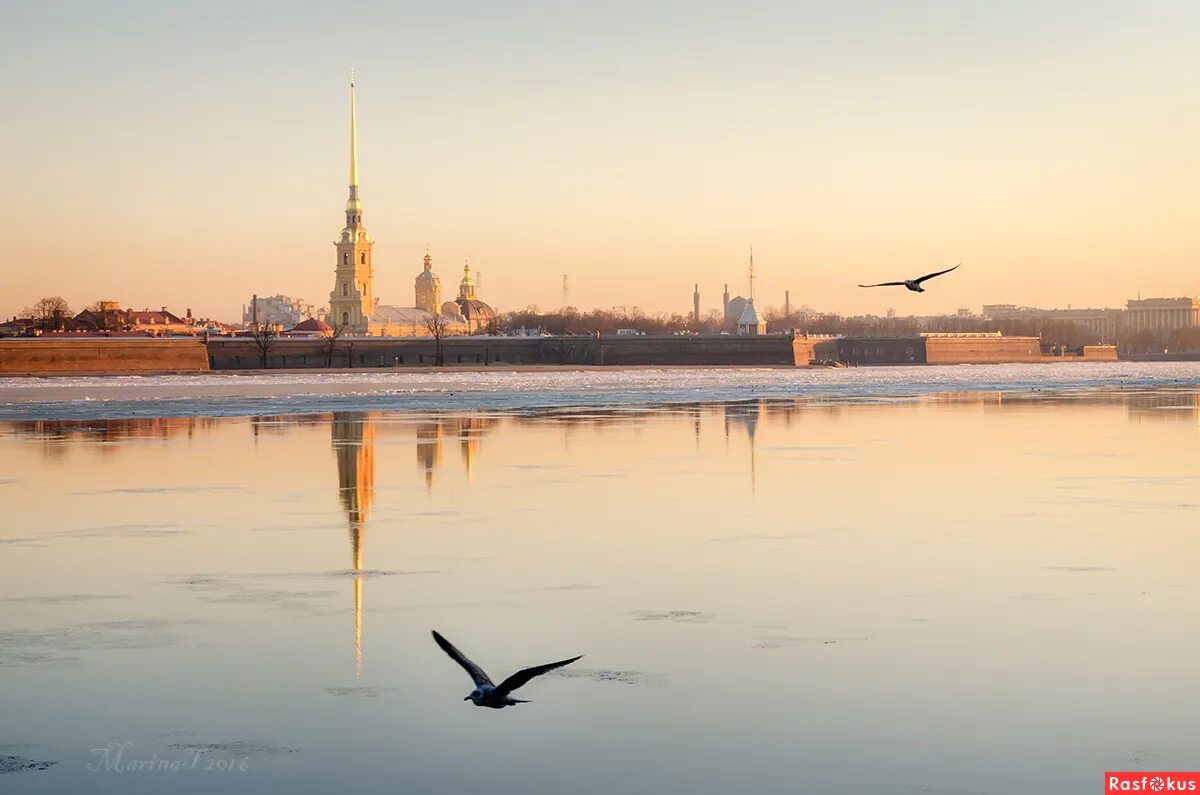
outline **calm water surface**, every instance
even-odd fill
[[[868,402],[769,399],[698,405],[462,413],[341,413],[307,416],[10,422],[0,426],[0,755],[58,764],[0,776],[0,790],[15,793],[309,792],[504,793],[1097,793],[1104,770],[1197,768],[1200,637],[1200,412],[1195,388],[1080,391],[1069,396],[963,394]],[[435,627],[499,678],[523,666],[583,654],[584,659],[519,691],[533,703],[493,712],[463,701],[472,683],[429,639]]]

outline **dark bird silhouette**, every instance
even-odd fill
[[[867,285],[860,284],[857,286],[866,288],[884,286],[905,286],[909,291],[920,292],[926,291],[921,286],[922,283],[933,278],[950,272],[960,267],[961,263],[953,267],[948,269],[928,274],[916,279],[900,281],[896,281]]]
[[[499,685],[495,685],[484,671],[435,630],[431,634],[437,644],[470,675],[476,687],[464,700],[471,700],[475,705],[497,709],[528,701],[510,698],[510,693],[526,684],[534,678],[554,669],[570,664],[581,658],[581,655],[564,660],[531,667],[519,671],[505,679]]]

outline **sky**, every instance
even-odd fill
[[[718,307],[723,286],[745,295],[748,252],[754,246],[759,307],[791,303],[845,313],[931,314],[1004,302],[1041,306],[1121,306],[1128,298],[1200,294],[1200,79],[1200,5],[1193,2],[626,2],[344,2],[339,4],[74,2],[0,4],[0,238],[0,315],[9,316],[45,295],[62,295],[75,309],[100,299],[234,320],[252,293],[328,301],[347,191],[349,72],[357,70],[360,179],[365,223],[375,240],[376,294],[386,303],[409,305],[427,245],[447,298],[455,293],[465,257],[482,273],[480,296],[500,309],[560,307],[567,274],[570,305],[688,312],[698,282],[704,310]],[[919,295],[896,289],[861,290],[855,284],[915,276],[962,262],[963,267]]]

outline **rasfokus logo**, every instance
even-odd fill
[[[1200,772],[1110,772],[1105,772],[1105,793],[1157,793],[1200,792]]]

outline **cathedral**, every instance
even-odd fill
[[[464,276],[456,299],[442,303],[440,278],[433,272],[432,258],[427,250],[424,258],[423,271],[416,276],[414,305],[406,307],[379,303],[373,292],[373,242],[362,221],[362,202],[359,195],[356,128],[355,84],[353,77],[350,84],[350,147],[349,196],[346,206],[346,222],[336,246],[337,257],[334,288],[330,295],[329,325],[348,334],[379,336],[416,336],[429,335],[434,316],[440,316],[445,333],[467,334],[483,332],[496,315],[495,310],[476,296],[475,282],[471,277],[469,264],[464,265]]]

